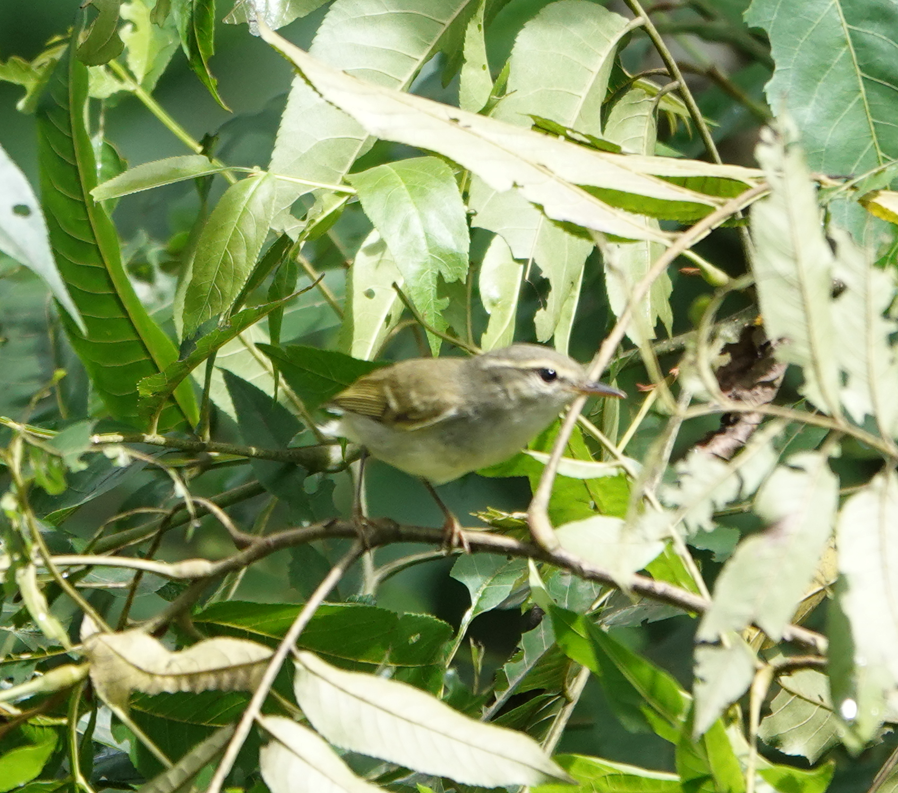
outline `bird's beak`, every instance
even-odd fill
[[[607,396],[622,398],[627,398],[626,392],[614,387],[601,382],[588,382],[581,385],[576,389],[581,393],[586,395]]]

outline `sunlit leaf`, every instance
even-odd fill
[[[489,787],[512,785],[535,785],[552,779],[567,780],[567,776],[544,752],[538,744],[526,735],[471,719],[452,709],[437,699],[409,685],[375,676],[338,670],[305,651],[298,654],[295,672],[295,691],[298,702],[314,727],[335,745],[390,761],[421,772],[445,776],[462,783]]]

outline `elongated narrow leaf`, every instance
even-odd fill
[[[242,180],[231,186],[222,197],[207,221],[200,236],[184,301],[184,335],[188,336],[205,321],[227,310],[239,294],[251,271],[268,233],[274,206],[275,186],[273,178],[268,174]]]
[[[258,721],[273,739],[260,750],[260,771],[267,786],[274,793],[379,793],[382,789],[355,775],[331,747],[319,736],[311,730],[288,719],[276,716],[264,716]]]
[[[406,90],[428,60],[441,48],[452,45],[454,30],[463,31],[467,19],[476,7],[478,0],[338,0],[331,7],[312,44],[311,53],[327,64],[383,86]],[[280,126],[270,165],[272,172],[328,184],[340,184],[355,160],[371,145],[364,126],[321,97],[302,77],[297,77],[293,83]],[[299,197],[314,188],[280,182],[276,210],[278,216]]]
[[[87,331],[83,321],[60,275],[50,247],[47,226],[39,203],[23,173],[9,157],[5,150],[0,145],[0,250],[18,261],[39,275],[45,282],[58,302],[66,310],[81,332]]]
[[[441,313],[449,300],[437,297],[441,279],[447,283],[463,280],[467,272],[469,239],[465,208],[451,169],[438,158],[426,157],[385,164],[351,176],[348,181],[356,188],[364,210],[387,244],[393,259],[402,275],[410,298],[427,323],[442,331],[449,325]],[[439,351],[440,339],[432,334],[428,337],[435,356]]]
[[[216,166],[205,155],[187,155],[163,159],[138,165],[99,185],[92,190],[91,194],[97,202],[126,195],[185,180],[222,172],[227,169],[223,166]]]
[[[839,515],[837,540],[840,572],[845,584],[839,591],[839,606],[850,624],[850,641],[854,651],[849,666],[853,666],[852,691],[843,692],[855,700],[857,726],[866,741],[876,733],[885,716],[884,697],[898,686],[898,530],[898,478],[893,470],[878,475],[862,490],[847,500]]]
[[[66,327],[73,345],[112,416],[127,423],[141,425],[137,408],[137,383],[145,377],[160,371],[178,358],[174,345],[152,320],[139,301],[123,267],[116,232],[107,214],[89,195],[96,183],[97,168],[85,121],[85,106],[87,99],[87,68],[74,57],[70,49],[60,62],[39,107],[39,156],[43,201],[54,254],[60,272],[88,330],[84,335],[70,322]],[[175,394],[177,409],[164,417],[163,424],[173,424],[185,418],[192,424],[199,415],[190,387],[180,387]]]
[[[690,699],[673,677],[620,643],[593,623],[590,618],[553,606],[550,611],[559,647],[573,660],[590,669],[600,681],[611,706],[622,723],[634,729],[650,729],[665,739],[676,743],[682,734],[690,704]]]
[[[220,728],[210,736],[194,747],[188,752],[172,767],[164,771],[139,789],[139,793],[175,793],[183,788],[206,766],[223,753],[235,729],[233,725],[227,725]]]
[[[755,204],[751,211],[752,234],[756,244],[754,273],[762,314],[769,339],[784,339],[775,353],[779,360],[801,366],[805,382],[802,391],[817,407],[831,414],[839,414],[839,398],[831,299],[833,254],[824,236],[816,194],[802,151],[794,142],[794,133],[787,129],[780,135],[769,129],[764,131],[756,153],[771,186],[771,195]]]
[[[789,458],[788,465],[778,468],[760,490],[756,502],[756,511],[769,525],[765,531],[743,540],[717,580],[711,606],[702,619],[697,635],[700,639],[714,641],[727,630],[740,631],[753,622],[773,639],[778,639],[812,580],[815,568],[833,529],[838,496],[838,481],[830,469],[826,456],[818,453],[802,453]]]
[[[360,376],[384,365],[386,363],[356,360],[343,353],[298,345],[290,345],[280,348],[265,344],[258,344],[258,348],[273,361],[287,382],[300,396],[308,408],[314,409],[348,386]]]
[[[348,277],[344,322],[341,326],[340,348],[355,358],[369,360],[376,356],[387,335],[398,321],[403,308],[394,284],[402,288],[405,281],[380,233],[375,228],[362,244],[352,263]]]
[[[508,245],[502,236],[496,235],[490,243],[480,268],[478,286],[483,307],[490,316],[489,322],[481,340],[481,347],[485,351],[510,345],[514,341],[515,321],[520,291],[525,269],[523,264],[515,260]]]
[[[484,14],[487,4],[486,0],[480,0],[476,11],[468,23],[465,34],[463,50],[463,62],[459,77],[459,107],[472,112],[478,112],[485,106],[493,90],[493,82],[490,72],[486,44]]]
[[[134,690],[150,694],[183,691],[193,693],[212,689],[221,691],[254,690],[272,653],[267,647],[244,640],[222,637],[203,640],[182,651],[171,652],[158,640],[139,630],[111,633],[98,633],[87,617],[82,625],[82,640],[85,654],[91,662],[91,680],[104,700],[125,708],[129,693]]]
[[[885,435],[898,435],[898,358],[890,340],[898,329],[898,324],[886,314],[895,297],[898,286],[893,268],[880,268],[855,244],[847,233],[833,227],[831,234],[837,243],[834,275],[844,286],[833,302],[833,322],[839,330],[835,338],[835,352],[839,366],[846,376],[841,392],[842,402],[848,414],[860,425],[867,415],[872,416]]]
[[[723,714],[724,710],[741,697],[748,690],[754,676],[756,660],[754,652],[738,634],[730,633],[727,646],[701,645],[695,649],[695,680],[693,690],[695,702],[695,714],[693,728],[693,738],[700,737]]]
[[[148,416],[154,415],[169,396],[188,375],[211,356],[215,352],[237,336],[292,298],[288,297],[278,301],[242,311],[230,318],[227,324],[200,338],[194,349],[188,356],[169,365],[164,371],[143,379],[137,386],[141,396],[139,406],[142,412]]]
[[[592,185],[659,199],[714,206],[718,201],[630,169],[627,157],[594,151],[432,101],[368,83],[327,66],[274,33],[260,27],[264,39],[290,59],[321,95],[360,121],[371,135],[441,153],[480,176],[496,191],[519,190],[530,202],[541,205],[550,218],[631,238],[645,239],[646,233],[629,213],[617,210],[595,198],[576,185]],[[656,233],[649,238],[665,240],[667,235]]]
[[[654,154],[657,129],[655,98],[641,88],[632,88],[613,105],[604,126],[604,136],[627,150],[646,155]],[[644,277],[652,263],[663,251],[659,244],[643,240],[624,243],[607,243],[602,249],[605,273],[605,282],[611,309],[618,318],[625,309],[634,286]],[[655,326],[660,319],[670,334],[672,323],[670,300],[672,284],[668,274],[664,273],[652,283],[651,292],[638,304],[626,334],[636,345],[655,338]],[[657,227],[658,221],[646,217],[645,223]]]
[[[211,72],[208,63],[214,52],[214,32],[216,17],[215,0],[171,0],[182,46],[191,68],[213,97],[223,109],[230,110],[219,95],[216,81]]]
[[[407,684],[369,675],[342,671],[325,663],[310,653],[300,652],[295,671],[295,690],[297,701],[315,728],[334,745],[390,761],[421,772],[445,776],[464,784],[485,786],[534,785],[554,779],[565,781],[569,778],[544,752],[534,740],[524,734],[480,722],[460,714],[435,698]]]

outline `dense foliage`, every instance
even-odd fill
[[[0,52],[0,81],[16,88],[16,108],[0,104],[0,577],[0,791],[106,790],[398,791],[535,787],[538,791],[898,791],[893,723],[898,719],[898,340],[895,157],[898,153],[898,12],[889,0],[684,0],[643,9],[638,0],[244,0],[229,12],[209,0],[90,0],[74,20],[68,3],[50,6],[56,35],[37,52]],[[380,520],[353,520],[355,450],[322,436],[323,403],[380,361],[494,350],[515,341],[541,341],[582,360],[630,398],[580,404],[515,458],[439,489],[466,527],[471,553],[443,549],[439,512],[416,480],[375,461],[367,466],[361,507]],[[17,45],[3,24],[0,47]]]

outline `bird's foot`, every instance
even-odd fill
[[[457,548],[461,548],[464,553],[471,554],[470,546],[461,525],[455,516],[447,512],[445,522],[443,526],[443,546],[447,551],[451,551]]]

